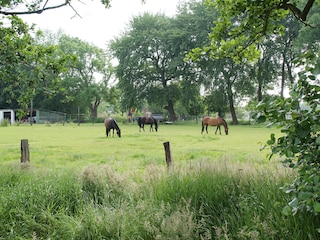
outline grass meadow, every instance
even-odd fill
[[[267,128],[263,125],[229,126],[229,135],[214,135],[215,128],[209,126],[209,134],[201,134],[201,124],[183,122],[170,125],[159,124],[159,132],[149,132],[149,126],[145,126],[145,132],[140,132],[137,124],[119,124],[122,136],[106,137],[103,123],[85,124],[61,124],[25,125],[0,127],[0,239],[174,239],[318,239],[319,218],[301,212],[293,216],[282,215],[282,208],[291,200],[280,188],[294,178],[294,173],[282,167],[278,159],[267,160],[268,150],[258,151],[272,133],[280,134],[277,128]],[[20,139],[28,139],[30,152],[30,164],[20,164]],[[170,142],[172,166],[167,170],[163,142]]]

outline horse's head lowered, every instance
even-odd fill
[[[121,137],[121,131],[119,127],[116,131],[119,138]]]
[[[106,129],[106,134],[108,138],[109,134],[109,132],[110,132],[112,128],[113,131],[112,132],[114,136],[114,130],[116,130],[116,132],[119,138],[121,137],[121,131],[115,119],[110,118],[106,118],[104,121],[104,122]]]

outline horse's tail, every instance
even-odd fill
[[[202,126],[201,135],[203,133],[204,129],[204,117],[202,120]]]
[[[155,126],[156,133],[158,129],[158,121],[154,118],[153,117]]]
[[[138,117],[137,122],[139,127],[141,127],[141,117]]]

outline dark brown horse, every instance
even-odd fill
[[[113,131],[113,137],[114,135],[114,131],[115,129],[119,138],[121,137],[121,131],[115,119],[110,118],[106,118],[104,121],[104,124],[106,128],[106,134],[107,138],[109,136],[109,132],[110,132],[112,128]],[[111,134],[110,135],[111,137]]]
[[[142,127],[143,131],[145,131],[144,129],[144,125],[147,124],[151,125],[150,126],[150,131],[152,130],[153,132],[153,123],[155,126],[155,130],[157,133],[158,127],[158,123],[156,119],[151,116],[152,117],[139,117],[137,121],[139,126],[139,130],[140,132]]]
[[[214,118],[206,116],[202,120],[202,129],[201,133],[203,133],[204,129],[204,126],[206,126],[206,131],[208,134],[208,126],[217,126],[215,133],[216,135],[218,128],[221,136],[221,131],[220,126],[222,125],[224,126],[226,135],[228,135],[228,126],[226,121],[221,117]]]

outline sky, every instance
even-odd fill
[[[47,29],[53,32],[57,32],[60,29],[69,36],[76,37],[102,48],[106,47],[107,42],[113,39],[125,30],[131,18],[145,12],[154,13],[163,13],[169,16],[173,16],[176,12],[177,6],[180,0],[146,0],[146,4],[142,4],[140,0],[111,0],[111,8],[107,9],[98,0],[88,1],[73,1],[73,7],[81,17],[75,16],[75,12],[71,7],[67,6],[58,9],[45,11],[41,14],[37,14],[21,16],[21,18],[30,24],[35,23],[36,25],[36,29],[47,30]],[[61,1],[54,0],[57,4]]]

